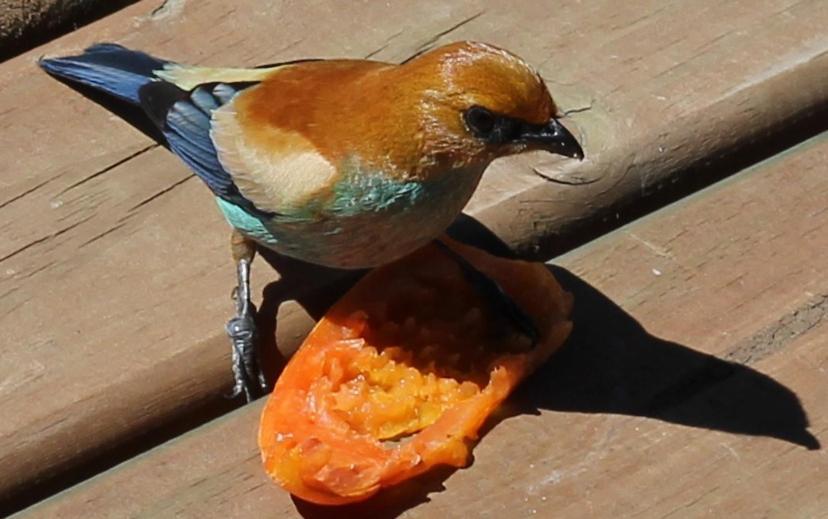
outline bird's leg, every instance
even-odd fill
[[[440,248],[459,265],[467,279],[489,305],[496,314],[502,316],[519,332],[531,341],[530,348],[534,347],[539,337],[539,333],[533,321],[501,287],[496,281],[479,270],[465,258],[439,239],[434,242]]]
[[[259,365],[255,318],[256,309],[250,298],[250,267],[255,254],[255,244],[234,229],[231,239],[231,249],[237,272],[237,286],[233,292],[236,308],[236,315],[228,321],[225,329],[231,340],[232,348],[232,367],[235,383],[230,397],[235,397],[243,393],[248,403],[262,394],[267,390],[267,385]]]

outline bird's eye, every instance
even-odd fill
[[[494,114],[488,110],[478,106],[474,106],[465,111],[464,116],[465,121],[470,131],[478,137],[484,138],[490,136],[494,130],[496,125],[496,118]]]

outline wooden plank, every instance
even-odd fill
[[[828,266],[822,257],[828,248],[826,197],[828,193],[828,132],[786,153],[610,234],[559,259],[558,277],[575,295],[575,330],[567,349],[529,380],[502,418],[475,448],[475,463],[468,469],[424,479],[367,505],[341,509],[319,508],[292,500],[265,477],[254,442],[261,402],[245,407],[34,507],[31,512],[44,516],[133,516],[332,517],[354,512],[363,516],[446,517],[697,517],[816,517],[824,514],[828,490],[826,451],[820,445],[828,441],[828,349]]]
[[[490,170],[468,210],[509,244],[525,251],[615,213],[618,207],[694,171],[687,168],[715,158],[764,134],[783,135],[790,124],[823,105],[828,97],[828,43],[824,30],[828,17],[818,1],[701,2],[665,7],[655,0],[621,4],[607,0],[583,5],[536,2],[516,8],[485,0],[450,4],[434,0],[399,4],[353,3],[346,18],[333,0],[305,2],[190,2],[145,0],[82,30],[0,66],[0,123],[5,145],[0,148],[0,222],[0,326],[19,331],[0,338],[0,416],[0,501],[150,432],[174,423],[184,414],[222,406],[229,385],[228,350],[221,327],[229,312],[227,297],[234,276],[226,254],[226,228],[205,191],[174,158],[116,118],[42,74],[33,64],[37,55],[69,53],[95,41],[112,40],[191,63],[252,64],[308,56],[365,56],[394,61],[427,46],[464,38],[485,40],[514,50],[539,67],[562,107],[573,112],[568,123],[583,136],[589,159],[578,165],[558,163],[541,154],[497,162]],[[265,315],[279,310],[279,348],[291,349],[310,324],[305,306],[318,311],[320,290],[342,275],[292,266],[282,269],[281,280],[258,262],[254,272],[258,294],[267,286]],[[280,303],[296,298],[302,305]]]

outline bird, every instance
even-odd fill
[[[232,397],[243,393],[248,402],[267,388],[256,354],[255,308],[250,295],[250,269],[257,247],[315,264],[344,269],[370,268],[389,263],[439,238],[468,203],[488,165],[497,158],[538,149],[581,160],[585,152],[571,132],[559,121],[562,115],[539,72],[515,54],[492,44],[462,40],[420,52],[398,64],[362,59],[305,59],[249,68],[222,68],[186,65],[111,43],[97,43],[77,55],[39,59],[39,65],[49,74],[71,84],[78,84],[135,107],[159,130],[159,140],[204,182],[231,228],[231,252],[236,266],[235,315],[224,327],[231,340],[234,383]],[[458,258],[465,271],[485,286],[518,321],[523,317],[496,285],[473,271],[474,267]]]

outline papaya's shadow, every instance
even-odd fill
[[[682,345],[652,336],[631,316],[596,289],[564,268],[549,266],[557,279],[576,298],[573,314],[574,329],[564,348],[522,385],[508,403],[505,410],[487,424],[486,431],[509,415],[536,412],[541,409],[587,413],[606,413],[642,416],[685,425],[740,434],[772,437],[811,449],[820,449],[820,443],[807,429],[807,416],[797,396],[790,390],[773,379],[746,366],[725,361]],[[366,502],[342,507],[324,507],[293,499],[299,513],[307,518],[348,517],[396,517],[406,510],[428,500],[428,494],[443,490],[443,483],[455,470],[447,468],[417,478],[402,485],[382,492]],[[456,238],[508,257],[512,253],[484,227],[469,217],[462,217],[449,233]],[[316,317],[357,279],[340,271],[320,270],[316,267],[304,267],[313,269],[313,275],[329,275],[340,281],[339,288],[326,294],[326,301],[299,301]],[[276,315],[267,290],[262,315]],[[278,290],[274,285],[270,295],[275,296]],[[681,309],[675,309],[679,319]]]

